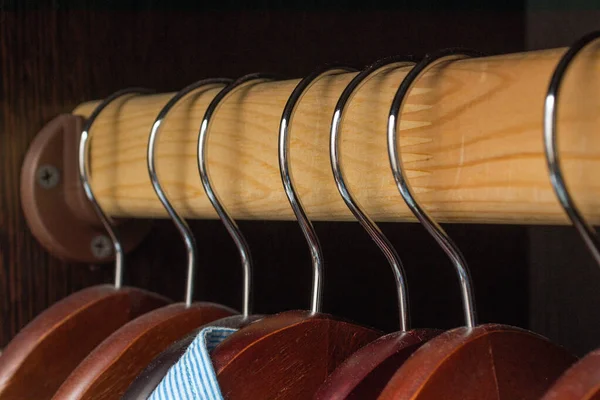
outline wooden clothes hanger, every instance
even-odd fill
[[[561,347],[534,333],[518,328],[497,324],[476,325],[476,319],[470,275],[465,259],[458,248],[445,232],[427,213],[415,199],[401,164],[397,134],[397,127],[403,103],[413,83],[433,66],[440,63],[476,55],[471,50],[449,49],[427,56],[408,73],[401,84],[393,100],[388,122],[388,151],[393,174],[400,192],[411,211],[436,240],[450,258],[459,276],[466,323],[466,327],[452,329],[437,336],[421,347],[399,368],[381,394],[380,399],[446,399],[450,400],[491,399],[517,399],[528,400],[539,399],[554,380],[575,361],[574,357]]]
[[[573,44],[560,60],[552,76],[547,93],[544,110],[544,136],[545,152],[552,185],[561,205],[586,244],[596,263],[600,266],[600,240],[593,226],[587,222],[570,194],[562,172],[560,158],[558,153],[556,127],[558,101],[561,83],[570,64],[580,52],[600,38],[600,30],[586,35]],[[600,349],[596,349],[585,356],[565,372],[552,386],[541,400],[600,400]]]
[[[400,331],[383,336],[363,347],[347,358],[327,379],[321,386],[315,395],[315,399],[321,400],[352,399],[373,399],[377,398],[391,377],[403,362],[417,349],[426,342],[439,334],[441,330],[425,329],[409,329],[408,295],[401,261],[393,246],[372,220],[363,211],[346,184],[343,170],[341,166],[340,133],[344,115],[344,109],[361,86],[371,77],[377,73],[384,73],[394,68],[412,66],[414,62],[409,62],[406,57],[393,57],[378,61],[367,68],[353,78],[341,94],[334,111],[330,135],[330,160],[338,191],[353,214],[380,248],[390,263],[396,279],[400,317]]]
[[[87,169],[90,129],[97,116],[113,101],[123,96],[151,93],[148,89],[133,88],[120,91],[105,99],[94,111],[86,121],[83,128],[79,148],[79,175],[85,192],[112,240],[115,254],[115,281],[113,285],[99,285],[87,288],[70,295],[54,304],[39,315],[20,331],[8,345],[0,358],[0,398],[4,400],[17,399],[50,399],[61,384],[83,359],[103,340],[120,327],[141,315],[170,303],[169,299],[148,291],[131,287],[122,287],[124,257],[120,239],[112,227],[109,219],[100,207],[90,187]]]
[[[211,355],[222,393],[224,398],[263,399],[309,399],[326,378],[344,359],[358,349],[381,335],[375,330],[360,326],[329,315],[320,313],[321,307],[323,257],[316,233],[302,206],[293,184],[289,164],[289,125],[298,101],[316,80],[324,76],[349,71],[340,67],[331,67],[314,72],[296,86],[287,102],[282,115],[279,133],[279,163],[284,189],[310,248],[313,266],[313,281],[311,311],[290,311],[266,317],[234,333],[214,349]]]
[[[600,349],[596,349],[586,355],[580,360],[561,375],[561,376],[550,388],[542,398],[542,400],[600,400]]]
[[[198,170],[205,191],[211,203],[233,240],[239,252],[243,268],[242,307],[242,314],[231,316],[214,321],[206,325],[227,328],[240,329],[263,317],[262,315],[251,315],[252,283],[252,274],[253,264],[250,249],[242,232],[221,201],[211,181],[207,163],[208,141],[209,129],[211,125],[212,117],[223,100],[236,89],[249,84],[273,79],[270,75],[257,73],[247,75],[226,86],[216,95],[207,108],[203,117],[198,137]],[[205,326],[196,329],[184,338],[174,343],[156,357],[152,361],[138,376],[123,396],[123,400],[148,399],[173,365],[177,363],[200,332]]]
[[[50,399],[68,376],[77,366],[99,343],[124,324],[150,311],[168,304],[169,300],[153,293],[139,289],[127,287],[118,289],[110,285],[98,285],[79,291],[56,303],[42,313],[21,330],[4,350],[0,359],[0,398],[4,400],[39,399]]]
[[[159,354],[176,341],[183,338],[199,327],[212,321],[236,314],[235,310],[218,304],[205,302],[192,302],[195,267],[196,263],[196,246],[194,238],[186,222],[171,205],[158,180],[155,165],[155,150],[158,134],[163,121],[172,107],[182,98],[200,88],[207,89],[229,84],[230,80],[217,78],[202,80],[186,87],[171,98],[161,110],[153,123],[148,144],[148,168],[150,179],[158,197],[179,230],[184,240],[188,255],[185,302],[174,304],[154,310],[126,324],[107,338],[88,355],[62,384],[54,398],[58,400],[67,399],[92,399],[96,400],[120,398],[139,373]]]
[[[195,330],[184,338],[174,343],[153,359],[150,363],[136,378],[121,398],[123,400],[131,400],[148,399],[161,382],[170,369],[176,364],[185,353],[190,345],[195,340],[202,329],[207,326],[240,329],[262,318],[262,315],[250,315],[245,318],[241,315],[234,315],[213,321],[200,328]]]

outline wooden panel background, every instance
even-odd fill
[[[510,11],[320,11],[178,11],[150,10],[152,2],[146,1],[138,11],[55,11],[51,10],[3,11],[0,19],[0,348],[28,321],[52,303],[74,291],[93,284],[110,281],[112,274],[110,266],[63,263],[42,251],[25,224],[18,199],[19,172],[25,151],[37,131],[58,113],[69,111],[82,101],[101,98],[122,87],[137,85],[154,87],[160,91],[173,91],[200,78],[212,76],[236,76],[255,71],[272,71],[297,78],[324,62],[339,61],[361,66],[383,56],[401,53],[421,54],[437,48],[458,45],[469,46],[492,54],[524,50],[523,12],[518,9]],[[325,310],[388,330],[395,329],[397,320],[391,272],[376,248],[356,223],[317,223],[327,260]],[[528,238],[526,229],[513,226],[453,226],[449,229],[472,263],[481,319],[527,326],[527,286]],[[256,312],[270,312],[308,306],[309,256],[297,224],[280,222],[242,222],[256,260]],[[383,224],[384,229],[398,246],[408,270],[414,323],[418,326],[450,327],[460,323],[460,308],[454,275],[442,253],[417,224]],[[169,221],[157,221],[148,240],[128,257],[126,281],[177,298],[183,297],[183,247]],[[240,263],[226,232],[218,221],[193,221],[201,252],[198,297],[235,306],[239,304]]]
[[[595,310],[600,301],[600,270],[585,247],[579,235],[570,227],[554,227],[550,228],[533,227],[529,229],[529,246],[530,270],[529,284],[530,300],[529,305],[530,313],[529,324],[530,328],[545,335],[556,342],[564,344],[578,354],[583,354],[600,345],[600,321]],[[579,7],[571,7],[554,8],[550,0],[528,0],[526,15],[526,50],[568,45],[587,32],[600,28],[600,4],[583,0],[578,3]]]

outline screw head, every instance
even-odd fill
[[[90,244],[92,253],[96,258],[101,259],[109,257],[112,253],[113,250],[111,240],[105,235],[98,235],[93,237]]]
[[[60,172],[54,165],[44,164],[39,167],[36,172],[36,179],[38,183],[42,188],[46,189],[50,189],[56,187],[60,181]]]

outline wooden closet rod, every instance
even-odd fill
[[[419,80],[410,94],[402,115],[400,130],[401,155],[419,199],[438,220],[480,223],[563,224],[567,221],[552,192],[542,151],[542,109],[549,78],[559,58],[566,49],[551,50],[455,61],[438,67]],[[216,190],[234,217],[245,219],[290,220],[293,215],[282,188],[277,159],[278,126],[284,104],[298,81],[294,79],[251,86],[231,95],[216,112],[209,139],[209,166]],[[108,109],[98,118],[92,130],[91,169],[94,189],[101,203],[111,215],[121,217],[166,217],[165,213],[150,184],[146,167],[146,147],[151,124],[160,109],[173,94],[131,97]],[[392,97],[408,69],[400,68],[389,73],[375,76],[358,91],[348,108],[342,130],[342,162],[349,182],[359,200],[373,218],[380,221],[414,220],[398,193],[391,174],[386,149],[386,121]],[[585,52],[575,61],[564,82],[559,104],[559,141],[566,178],[583,212],[596,223],[600,222],[600,84],[600,54],[597,47]],[[292,173],[308,215],[317,220],[351,220],[351,215],[338,194],[332,175],[328,157],[329,131],[333,108],[341,92],[354,74],[348,73],[320,80],[303,98],[292,122],[291,145]],[[185,216],[195,218],[216,218],[202,188],[197,169],[196,147],[199,125],[205,109],[219,89],[213,88],[183,101],[166,119],[157,147],[159,177],[176,208]],[[87,116],[98,102],[88,102],[77,107],[73,113]]]

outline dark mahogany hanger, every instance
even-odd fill
[[[194,278],[196,262],[196,246],[194,238],[187,224],[170,203],[158,180],[155,165],[155,147],[160,128],[169,111],[178,101],[200,88],[210,89],[231,83],[229,79],[207,79],[195,83],[183,89],[171,98],[159,113],[152,126],[148,146],[148,167],[150,179],[159,199],[176,225],[184,240],[188,255],[185,302],[174,304],[154,310],[124,325],[101,343],[84,359],[59,388],[54,398],[58,400],[67,399],[92,399],[96,400],[120,398],[140,372],[160,353],[173,343],[183,338],[199,327],[212,321],[236,314],[234,310],[218,304],[206,302],[192,302]]]
[[[298,101],[316,80],[324,76],[347,72],[347,68],[331,67],[313,73],[299,83],[290,96],[284,109],[279,129],[279,165],[286,194],[310,248],[313,267],[313,281],[311,311],[290,311],[266,317],[236,332],[220,344],[211,354],[214,366],[224,398],[237,399],[309,399],[326,378],[345,358],[361,347],[380,336],[379,332],[321,313],[322,271],[323,259],[319,242],[313,227],[304,210],[293,185],[289,164],[289,125]]]
[[[384,73],[394,68],[415,65],[405,57],[394,57],[381,60],[367,68],[353,78],[342,93],[334,111],[330,135],[330,158],[334,177],[339,191],[347,206],[383,252],[392,267],[396,281],[400,314],[400,331],[383,336],[363,347],[346,359],[327,379],[321,386],[315,396],[317,400],[368,399],[377,398],[391,377],[403,362],[417,349],[427,341],[438,335],[442,331],[429,329],[410,329],[409,324],[408,296],[401,261],[395,249],[373,221],[365,214],[347,186],[341,164],[341,156],[339,146],[345,106],[350,102],[354,94],[370,77],[377,73]]]
[[[544,110],[544,136],[545,152],[552,185],[561,205],[584,241],[595,261],[600,267],[600,240],[594,228],[586,221],[569,192],[568,188],[563,176],[557,145],[556,125],[559,92],[563,78],[570,64],[582,50],[600,38],[600,31],[596,31],[582,37],[565,53],[559,62],[552,76],[547,93]],[[552,386],[541,400],[600,400],[600,349],[596,349],[584,357],[565,372]]]
[[[497,324],[476,325],[476,319],[470,275],[466,261],[458,248],[446,233],[427,213],[415,199],[401,163],[397,133],[402,106],[413,83],[433,66],[443,62],[467,58],[476,54],[468,50],[450,49],[427,56],[406,75],[395,96],[390,111],[388,123],[388,151],[392,170],[399,190],[409,208],[448,255],[457,271],[460,283],[466,322],[466,327],[456,328],[439,335],[421,347],[399,368],[381,394],[380,399],[429,399],[466,400],[475,399],[522,400],[539,399],[554,380],[575,361],[574,357],[561,347],[534,333],[518,328]]]
[[[221,90],[210,103],[204,115],[198,135],[198,167],[201,180],[205,191],[213,207],[234,241],[240,255],[243,269],[242,314],[231,316],[210,322],[207,326],[213,326],[236,329],[240,329],[261,318],[263,315],[251,315],[252,297],[252,271],[253,265],[250,249],[242,232],[221,201],[211,182],[207,161],[207,146],[209,130],[213,116],[225,97],[236,89],[249,84],[273,80],[271,75],[256,73],[247,75],[231,83]],[[205,326],[195,330],[184,338],[174,343],[161,353],[143,370],[129,387],[122,398],[124,400],[137,400],[149,398],[169,370],[181,357],[200,332]]]
[[[76,367],[98,344],[121,326],[143,314],[170,303],[169,299],[148,291],[131,287],[122,287],[124,257],[120,239],[112,227],[109,219],[99,206],[89,184],[87,166],[90,130],[93,123],[102,110],[115,100],[125,96],[151,93],[148,89],[133,88],[120,91],[108,97],[97,107],[84,124],[79,147],[79,171],[82,184],[89,199],[112,240],[115,254],[115,280],[113,285],[100,285],[87,288],[70,295],[45,310],[20,331],[5,349],[0,359],[0,399],[50,399],[61,384]]]
[[[600,349],[596,349],[586,355],[580,360],[566,371],[562,375],[550,388],[541,400],[600,400]]]

